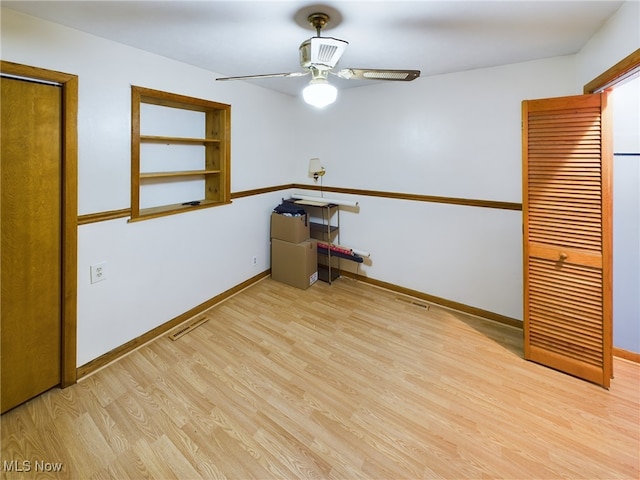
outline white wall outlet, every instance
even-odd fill
[[[252,259],[252,264],[254,267],[257,266],[257,256],[253,256]]]
[[[90,266],[91,282],[93,284],[107,279],[107,262],[100,262],[100,263],[94,264]]]

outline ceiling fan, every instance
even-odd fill
[[[333,71],[348,45],[347,41],[330,37],[321,37],[321,30],[326,26],[330,19],[329,15],[322,13],[314,13],[308,16],[307,20],[316,30],[316,36],[306,40],[299,46],[300,64],[304,71],[299,72],[264,74],[215,78],[220,81],[281,77],[299,77],[311,74],[311,80],[308,86],[303,90],[303,97],[306,102],[317,107],[321,108],[334,102],[337,96],[337,89],[328,82],[328,75],[332,74],[344,79],[372,80],[383,81],[410,81],[420,76],[420,70],[363,69],[359,68],[346,68]]]

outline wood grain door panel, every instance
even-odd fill
[[[59,384],[61,376],[62,244],[61,219],[62,190],[61,143],[62,96],[61,87],[2,77],[1,218],[1,408],[3,412]]]
[[[610,159],[609,121],[606,105],[606,93],[528,101],[523,102],[523,195],[525,302],[525,358],[538,362],[608,387],[611,369],[610,193],[609,163]]]

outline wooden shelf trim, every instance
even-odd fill
[[[177,171],[155,172],[151,172],[141,173],[140,176],[141,179],[147,179],[169,177],[194,176],[200,176],[212,174],[218,174],[222,172],[219,170],[192,170],[190,171]]]
[[[203,199],[193,199],[201,203],[195,205],[178,203],[176,204],[164,205],[140,209],[139,217],[130,217],[129,222],[141,221],[145,220],[184,212],[194,210],[216,206],[230,204],[230,201],[218,201]]]
[[[140,141],[143,143],[151,143],[174,144],[203,144],[201,145],[220,143],[221,141],[220,139],[208,138],[198,138],[178,137],[160,136],[140,135]]]
[[[232,200],[291,189],[300,189],[304,188],[314,190],[313,185],[299,184],[283,184],[233,192],[229,195]],[[131,215],[130,209],[126,208],[120,210],[97,212],[78,216],[78,224],[87,224],[110,220],[117,218],[124,218]],[[475,203],[470,206],[493,208],[504,208],[510,210],[522,210],[521,204],[507,204],[506,208],[494,204],[495,202],[479,200],[474,200]],[[372,196],[381,196],[389,198],[413,200],[414,201],[433,201],[426,197],[424,199],[416,198],[404,198],[403,194],[398,194],[398,198],[390,195],[382,195],[386,192],[378,192],[381,194]],[[367,195],[366,191],[355,189],[348,189],[344,188],[345,191],[339,193],[348,193],[356,195]],[[334,191],[334,189],[325,187],[325,191]],[[486,202],[486,205],[481,205],[480,202]],[[453,202],[444,202],[448,204]],[[464,205],[461,201],[459,204]]]
[[[188,210],[230,204],[230,105],[136,86],[132,86],[131,111],[131,221],[146,219],[182,212]],[[141,134],[141,107],[144,103],[183,110],[197,111],[204,113],[202,135],[199,130],[193,132],[198,138],[186,136],[146,135]],[[192,165],[176,162],[171,170],[153,170],[164,168],[157,166],[145,171],[141,171],[141,144],[174,145],[203,146],[200,153],[203,163]],[[154,179],[163,181],[164,185],[190,196],[190,191],[181,190],[181,181],[192,179],[203,180],[202,192],[198,194],[202,199],[185,198],[183,203],[156,206],[151,208],[141,208],[141,191],[151,186]],[[163,148],[161,152],[154,152],[162,159],[171,160],[169,151]]]

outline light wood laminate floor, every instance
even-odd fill
[[[610,391],[522,359],[522,331],[432,305],[428,308],[402,300],[394,293],[342,277],[330,286],[320,282],[304,292],[267,278],[205,313],[209,321],[176,341],[163,336],[64,390],[55,389],[1,416],[3,478],[108,479],[168,478],[291,479],[539,478],[637,479],[639,475],[639,406],[640,366],[621,359],[614,362],[616,376]]]

